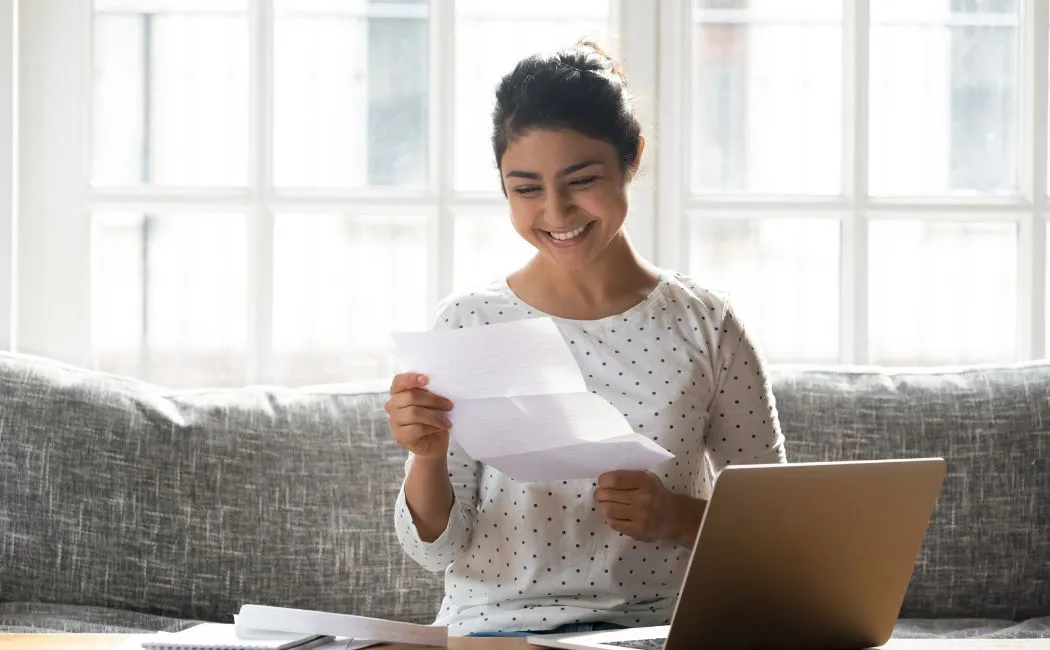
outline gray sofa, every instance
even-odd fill
[[[404,455],[388,438],[381,387],[330,386],[292,390],[261,387],[177,392],[30,357],[0,353],[0,630],[138,631],[179,629],[196,620],[227,620],[244,601],[312,608],[430,623],[441,598],[440,576],[422,571],[399,551],[390,514],[402,476]],[[791,461],[944,455],[950,462],[946,483],[902,609],[897,636],[1050,636],[1050,362],[1016,366],[933,372],[890,372],[871,369],[773,369],[774,387]]]

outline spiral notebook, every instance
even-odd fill
[[[140,641],[140,647],[146,650],[305,650],[329,643],[334,637],[325,635],[281,632],[239,632],[234,624],[210,623],[202,623],[175,633],[160,633]]]

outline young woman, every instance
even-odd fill
[[[554,54],[527,57],[502,79],[496,93],[492,143],[514,229],[538,251],[524,267],[481,290],[450,296],[439,306],[432,325],[437,328],[466,327],[546,316],[553,318],[575,356],[590,389],[620,409],[635,430],[669,449],[676,457],[650,472],[612,471],[591,480],[522,484],[468,457],[450,437],[449,401],[426,390],[426,376],[410,372],[394,377],[387,407],[393,438],[410,452],[396,508],[395,527],[406,554],[431,571],[445,571],[445,595],[436,620],[456,635],[510,635],[667,624],[715,475],[728,464],[786,463],[775,406],[759,354],[726,299],[678,273],[657,268],[639,256],[623,230],[628,213],[628,186],[639,168],[645,144],[621,68],[597,46],[585,42]]]

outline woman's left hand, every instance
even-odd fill
[[[599,476],[594,497],[599,511],[612,529],[643,542],[655,542],[667,540],[677,540],[683,533],[682,527],[690,517],[682,517],[683,497],[668,490],[656,475],[647,471],[635,471],[620,470],[605,473]]]

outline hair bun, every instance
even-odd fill
[[[605,141],[615,147],[623,178],[628,179],[637,167],[641,143],[641,126],[631,99],[625,74],[618,62],[592,40],[581,40],[554,51],[544,51],[524,57],[500,80],[495,93],[495,104],[492,114],[492,142],[497,168],[501,168],[504,153],[515,139],[534,129],[571,130],[592,139]]]
[[[625,72],[620,63],[595,41],[588,38],[582,38],[576,43],[576,47],[580,49],[590,50],[603,62],[602,69],[612,72],[626,87],[629,83]]]

